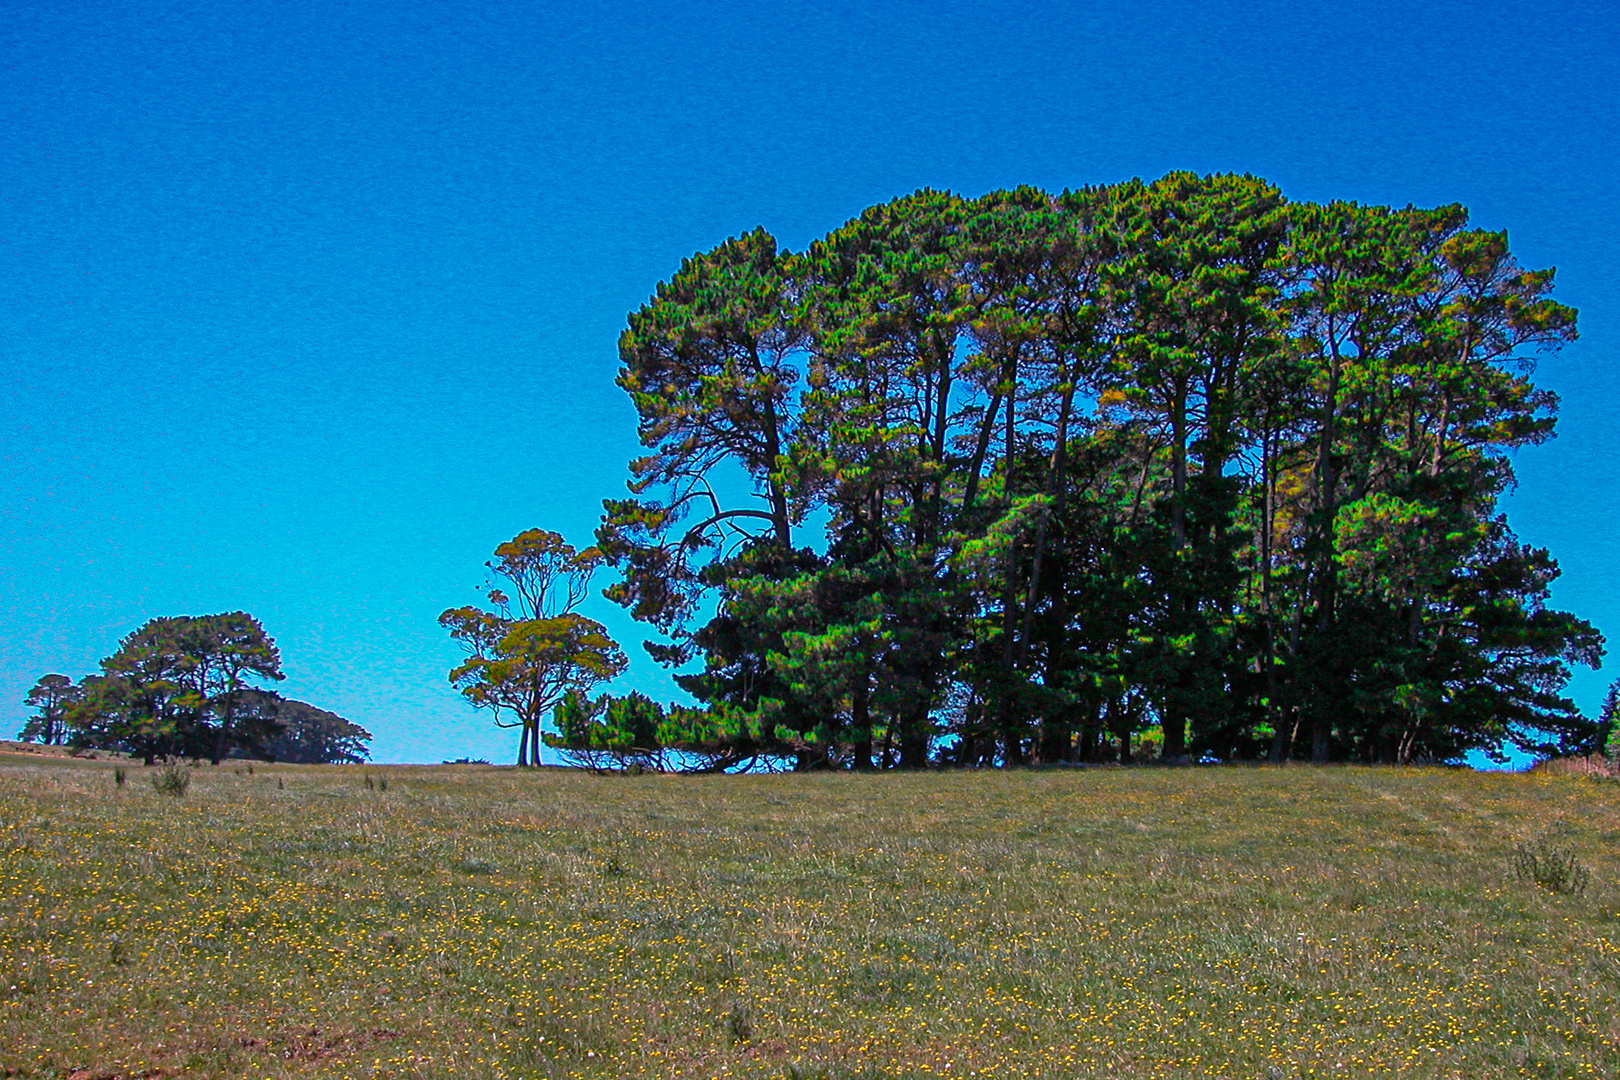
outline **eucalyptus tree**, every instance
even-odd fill
[[[587,594],[590,580],[603,561],[597,548],[578,551],[558,533],[531,528],[499,546],[486,566],[492,577],[486,593],[491,609],[468,606],[444,611],[438,621],[468,653],[467,659],[450,671],[449,678],[473,707],[490,710],[498,726],[521,729],[517,765],[539,765],[542,721],[571,691],[585,691],[620,674],[626,665],[625,656],[600,623],[576,611]]]

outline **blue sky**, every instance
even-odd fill
[[[443,608],[475,601],[483,562],[501,540],[538,525],[587,543],[603,497],[618,493],[635,446],[632,410],[612,382],[624,318],[690,254],[760,224],[797,249],[872,204],[926,185],[971,195],[1025,182],[1056,190],[1178,170],[1255,172],[1296,198],[1470,206],[1476,225],[1507,229],[1522,264],[1559,267],[1557,298],[1581,308],[1582,341],[1541,362],[1538,379],[1565,401],[1558,440],[1521,454],[1509,514],[1519,533],[1561,560],[1556,602],[1620,636],[1612,528],[1620,513],[1607,420],[1620,399],[1616,125],[1620,98],[1620,14],[1611,3],[700,4],[336,3],[10,2],[0,30],[0,598],[0,736],[22,725],[26,689],[46,671],[81,676],[147,617],[243,609],[258,615],[282,648],[289,692],[369,727],[377,760],[511,759],[517,740],[462,704],[444,679],[459,654],[434,622]],[[627,684],[669,695],[666,678],[635,648]],[[1594,712],[1613,673],[1578,672],[1576,700]],[[592,611],[629,642],[636,628],[602,600]]]

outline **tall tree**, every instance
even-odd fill
[[[1553,274],[1518,270],[1501,235],[1468,230],[1461,207],[1398,211],[1333,204],[1300,213],[1292,245],[1302,284],[1291,303],[1316,373],[1308,384],[1313,400],[1300,414],[1293,523],[1298,559],[1286,576],[1296,599],[1284,649],[1290,674],[1282,700],[1299,715],[1276,729],[1272,756],[1288,757],[1288,733],[1308,720],[1311,756],[1318,761],[1349,751],[1390,759],[1451,753],[1456,741],[1435,726],[1462,682],[1453,665],[1490,667],[1488,635],[1465,645],[1470,606],[1454,607],[1494,561],[1493,591],[1511,585],[1526,616],[1539,612],[1552,565],[1537,570],[1494,516],[1497,496],[1511,481],[1510,450],[1551,437],[1556,399],[1528,382],[1528,354],[1574,339],[1574,311],[1547,298]],[[1595,655],[1589,629],[1576,620],[1550,658],[1554,665]]]
[[[966,369],[981,380],[984,405],[965,471],[959,532],[999,539],[1004,565],[995,593],[982,595],[980,606],[1000,610],[979,620],[993,639],[981,650],[981,698],[994,716],[1001,755],[1008,762],[1024,761],[1030,720],[1039,730],[1026,751],[1035,760],[1063,760],[1070,752],[1065,705],[1050,692],[1056,673],[1035,670],[1031,661],[1042,651],[1055,663],[1066,632],[1063,549],[1058,540],[1070,487],[1067,477],[1069,448],[1084,426],[1083,404],[1098,393],[1115,327],[1103,277],[1113,237],[1098,224],[1112,212],[1113,192],[1098,188],[1066,193],[1055,198],[1031,187],[990,194],[975,202],[962,257],[978,301],[971,337],[979,350]]]
[[[57,745],[67,741],[72,729],[68,719],[72,707],[82,696],[82,690],[68,677],[58,674],[49,674],[41,677],[25,696],[24,703],[37,710],[16,737],[23,742],[38,742],[48,745]]]
[[[976,312],[974,294],[962,270],[961,252],[968,206],[948,193],[921,191],[870,210],[812,246],[805,257],[804,288],[815,337],[805,420],[809,484],[829,513],[832,548],[844,566],[863,566],[866,579],[880,584],[884,636],[866,641],[874,665],[855,694],[865,695],[878,679],[907,691],[892,722],[902,766],[918,767],[926,761],[933,734],[931,714],[944,695],[950,667],[949,644],[967,608],[948,571],[953,546],[954,486],[960,471],[954,448],[969,427],[970,384],[963,379],[965,337]]]
[[[1174,543],[1174,562],[1160,570],[1163,588],[1174,596],[1158,636],[1162,659],[1158,686],[1151,691],[1161,713],[1166,759],[1184,757],[1188,725],[1215,727],[1231,692],[1230,631],[1239,579],[1234,544],[1238,490],[1228,468],[1237,455],[1250,373],[1277,352],[1281,336],[1276,301],[1280,289],[1279,256],[1288,220],[1277,188],[1254,177],[1175,174],[1128,192],[1112,224],[1120,254],[1107,271],[1127,323],[1119,343],[1120,374],[1114,384],[1126,406],[1156,423],[1168,454],[1168,487],[1162,499]]]
[[[608,500],[598,540],[602,553],[623,571],[608,595],[672,637],[673,660],[689,658],[691,623],[703,597],[716,582],[704,580],[703,568],[747,544],[768,543],[785,550],[792,546],[792,526],[803,511],[793,503],[785,468],[797,421],[791,391],[801,376],[797,364],[802,337],[791,258],[761,229],[683,261],[680,271],[632,316],[620,342],[621,368],[618,381],[638,410],[640,439],[650,452],[631,463],[630,499]]]

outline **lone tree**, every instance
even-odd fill
[[[498,726],[521,728],[518,766],[540,765],[541,720],[574,689],[583,692],[620,674],[627,664],[625,656],[601,624],[576,612],[603,557],[595,547],[578,551],[555,532],[531,529],[502,544],[486,567],[505,587],[492,580],[486,594],[493,611],[469,606],[444,611],[438,622],[468,651],[468,659],[450,671],[449,679],[475,708],[490,709]]]

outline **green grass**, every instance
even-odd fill
[[[110,763],[0,758],[0,1075],[37,1077],[752,1077],[842,1080],[913,1077],[1613,1077],[1620,1074],[1620,783],[1600,779],[1334,768],[621,778],[476,767],[202,767],[182,799],[156,792],[138,765],[119,789]],[[1551,835],[1591,870],[1584,894],[1557,894],[1513,872],[1515,847]]]

